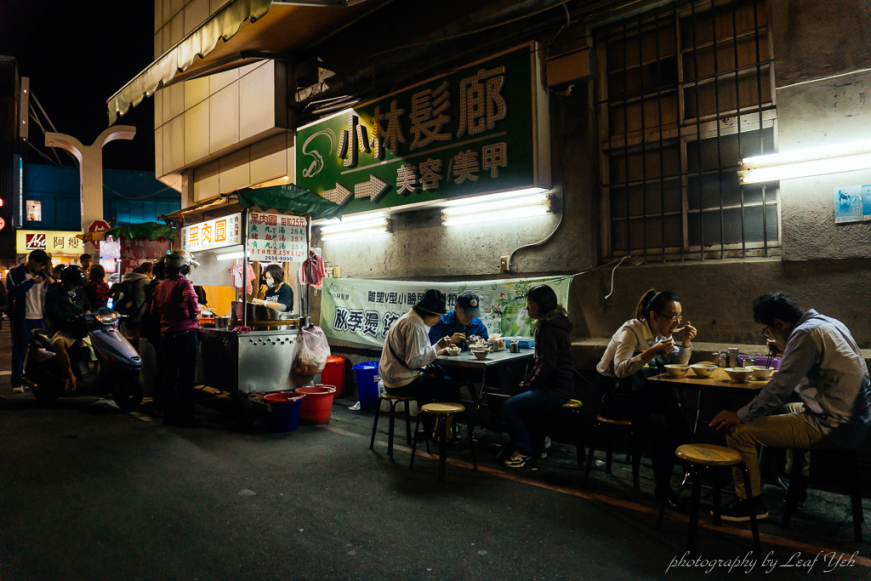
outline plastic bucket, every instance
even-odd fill
[[[336,391],[335,387],[327,385],[318,385],[314,387],[307,387],[297,388],[294,393],[306,396],[300,407],[299,418],[301,423],[310,425],[315,424],[325,424],[330,421],[333,399]]]
[[[379,362],[364,362],[353,366],[357,382],[359,401],[362,409],[367,410],[374,410],[378,408],[379,402],[379,398],[378,383],[375,378],[378,374]]]
[[[282,392],[282,393],[269,394],[264,397],[270,416],[270,425],[273,431],[282,432],[291,432],[297,429],[300,413],[301,404],[305,397],[304,395],[297,395],[293,393]]]
[[[340,356],[331,356],[327,358],[325,367],[321,374],[321,381],[325,384],[335,386],[336,389],[335,398],[339,398],[343,397],[345,389],[345,369],[347,358]]]

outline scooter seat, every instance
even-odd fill
[[[44,329],[36,329],[32,331],[31,342],[40,347],[51,351],[52,345],[51,339],[52,335],[48,330]]]

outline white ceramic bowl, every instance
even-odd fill
[[[671,364],[664,366],[669,375],[676,377],[683,377],[689,372],[690,366],[688,365]]]
[[[771,368],[767,368],[759,366],[752,366],[748,369],[752,369],[751,374],[753,379],[758,380],[768,380],[778,370]]]
[[[725,368],[726,372],[733,381],[738,382],[743,382],[747,381],[750,377],[753,370],[749,368]]]
[[[459,348],[453,347],[455,348],[448,348],[446,351],[447,354],[451,356],[458,356],[462,350]]]
[[[702,377],[710,377],[717,368],[717,366],[712,364],[695,364],[690,366],[693,371],[697,376]]]

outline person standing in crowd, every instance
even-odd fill
[[[165,258],[161,257],[153,266],[152,279],[145,287],[145,301],[142,316],[140,320],[140,337],[145,338],[154,350],[156,365],[154,366],[155,372],[152,400],[153,410],[161,413],[164,409],[163,400],[163,383],[165,363],[162,356],[160,324],[159,318],[152,316],[151,308],[154,301],[155,290],[165,280]]]
[[[114,309],[127,316],[123,321],[126,337],[138,347],[138,340],[140,336],[140,328],[143,311],[145,307],[145,288],[151,281],[150,273],[153,269],[152,263],[144,263],[132,271],[123,275],[120,289],[124,296]],[[148,265],[146,274],[145,264]]]
[[[69,266],[62,271],[60,283],[51,287],[47,292],[45,309],[48,329],[53,333],[51,342],[60,363],[67,373],[66,392],[74,392],[76,388],[76,377],[73,371],[69,350],[78,342],[82,341],[90,348],[91,344],[88,335],[87,324],[81,315],[92,310],[87,295],[82,289],[88,281],[88,276],[80,266]],[[102,267],[96,266],[92,268],[92,273]]]
[[[88,274],[92,266],[92,255],[85,253],[80,256],[81,268]]]
[[[88,281],[84,289],[84,293],[93,309],[97,309],[105,307],[108,303],[110,292],[109,286],[105,280],[105,268],[99,265],[93,265],[87,275]],[[83,267],[82,272],[86,271]]]
[[[449,337],[452,344],[460,346],[464,351],[469,349],[467,339],[475,337],[485,340],[489,338],[488,332],[480,317],[481,313],[478,295],[468,291],[459,295],[456,300],[455,309],[441,316],[438,323],[432,326],[429,331],[430,343],[435,344],[443,337]]]
[[[385,385],[386,392],[390,395],[414,397],[420,406],[435,401],[458,401],[459,391],[454,382],[448,380],[442,375],[423,369],[434,361],[451,343],[448,337],[440,338],[434,346],[430,344],[428,329],[437,323],[442,315],[446,313],[446,299],[444,294],[437,290],[431,289],[426,291],[423,299],[415,305],[391,326],[385,340],[379,365],[380,375]],[[423,414],[424,425],[427,433],[431,433],[434,427],[434,420],[430,414]]]
[[[199,266],[190,253],[182,250],[174,250],[166,259],[166,279],[156,288],[150,314],[160,321],[161,347],[164,369],[163,395],[164,409],[164,424],[188,426],[196,424],[194,413],[194,385],[198,348],[197,334],[199,314],[197,297],[192,282],[185,277],[191,272],[192,266]]]
[[[154,264],[151,262],[144,262],[139,265],[137,270],[144,275],[150,280],[154,278],[153,271]]]
[[[574,365],[572,356],[570,334],[574,326],[568,319],[566,310],[560,305],[553,289],[546,285],[539,285],[530,289],[526,295],[528,316],[534,320],[535,358],[533,367],[520,386],[522,392],[508,399],[503,406],[502,414],[515,450],[512,456],[504,462],[507,467],[520,468],[532,460],[534,449],[529,429],[547,410],[559,408],[574,396]],[[538,438],[544,439],[544,434],[538,434]]]
[[[29,347],[32,330],[44,328],[44,304],[47,287],[55,283],[52,278],[45,274],[44,269],[52,263],[49,256],[44,250],[34,250],[28,256],[27,262],[9,270],[6,283],[10,305],[10,314],[12,338],[12,365],[11,382],[14,393],[23,393],[22,375],[25,356]]]
[[[671,363],[687,364],[692,354],[692,340],[698,333],[688,320],[683,327],[682,347],[675,346],[673,335],[682,323],[682,309],[679,297],[672,292],[649,290],[641,299],[636,308],[635,318],[625,322],[613,336],[597,368],[605,393],[602,400],[601,413],[609,418],[637,422],[642,429],[635,431],[639,438],[645,434],[650,443],[654,474],[656,499],[665,502],[672,509],[683,509],[683,502],[670,486],[675,460],[674,452],[677,447],[690,441],[690,430],[673,389],[659,387],[647,381],[647,377],[664,372],[664,365]]]
[[[722,410],[708,425],[718,430],[726,428],[726,446],[739,452],[750,476],[751,491],[746,490],[741,471],[732,469],[737,497],[722,509],[722,519],[732,521],[747,521],[754,512],[758,520],[769,515],[762,497],[757,447],[792,449],[834,448],[857,449],[863,445],[871,422],[871,378],[862,353],[850,332],[841,321],[820,314],[814,310],[803,311],[790,296],[780,293],[772,293],[758,298],[753,304],[754,321],[764,326],[762,336],[775,344],[777,353],[783,353],[780,368],[752,401],[737,411]],[[797,390],[802,402],[783,405],[786,399]],[[786,413],[773,414],[783,406]]]

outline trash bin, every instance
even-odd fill
[[[269,394],[264,397],[270,416],[270,424],[273,431],[280,432],[291,432],[297,430],[300,411],[301,403],[305,396],[303,395],[296,395],[292,393],[283,392],[281,393]]]
[[[331,356],[327,358],[325,367],[321,374],[321,380],[323,384],[334,386],[336,389],[335,398],[340,398],[344,396],[345,386],[345,370],[347,358],[340,356]]]
[[[379,400],[378,383],[375,378],[378,374],[379,362],[364,362],[353,366],[357,383],[359,400],[361,409],[368,410],[373,410],[377,409]]]
[[[297,388],[294,393],[306,396],[302,403],[299,416],[302,423],[311,425],[324,424],[329,423],[331,416],[332,405],[335,392],[335,388],[331,386],[321,384],[314,387],[307,387]]]

